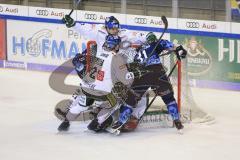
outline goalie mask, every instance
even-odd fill
[[[157,37],[156,36],[153,32],[149,32],[146,36],[146,40],[148,44],[152,44],[150,43],[155,42],[157,41]]]
[[[103,46],[104,49],[108,51],[115,51],[113,50],[118,51],[119,49],[119,47],[121,42],[121,38],[118,36],[108,35],[107,37],[106,35],[106,39],[105,42]]]

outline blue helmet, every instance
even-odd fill
[[[105,20],[105,27],[109,29],[116,28],[120,28],[120,26],[119,21],[113,16],[109,16],[111,17],[107,17]]]
[[[105,44],[104,42],[104,47],[109,50],[111,50],[115,49],[115,48],[118,44],[119,46],[121,42],[121,38],[118,36],[108,35],[107,37],[106,35]]]

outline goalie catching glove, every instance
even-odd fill
[[[187,52],[183,47],[182,45],[179,46],[175,48],[177,49],[175,49],[178,59],[182,59],[186,58]]]
[[[76,25],[76,23],[73,18],[72,19],[70,15],[65,15],[62,20],[63,23],[66,24],[67,27],[70,28]]]

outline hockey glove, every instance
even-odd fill
[[[76,71],[77,71],[78,75],[81,79],[84,77],[86,69],[86,61],[85,56],[81,54],[77,54],[73,59],[72,61],[73,65],[74,66]]]
[[[75,69],[79,72],[81,72],[84,68],[84,66],[86,62],[85,56],[81,54],[77,54],[73,59],[72,62],[75,67]]]
[[[72,16],[67,15],[66,14],[62,20],[63,23],[66,24],[67,27],[70,28],[74,26],[75,26],[76,23],[73,18],[70,17]]]
[[[79,62],[77,64],[76,62],[75,69],[79,72],[81,72],[84,68],[84,64],[83,64]]]
[[[177,56],[181,59],[182,59],[186,58],[187,52],[183,47],[181,44],[180,46],[176,47],[176,51],[175,49]]]

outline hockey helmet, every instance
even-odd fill
[[[146,36],[147,43],[149,44],[153,42],[157,41],[157,37],[156,36],[153,32],[149,32]]]
[[[120,27],[120,23],[119,22],[114,16],[109,16],[111,17],[107,17],[105,20],[105,27],[109,33],[110,34],[116,34],[118,31]],[[111,32],[111,30],[114,30],[114,32]]]

